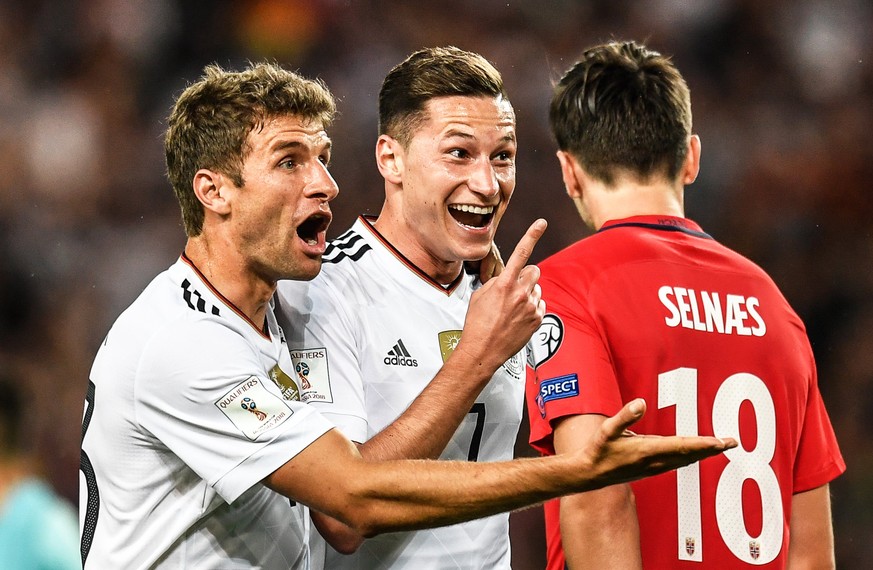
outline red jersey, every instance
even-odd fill
[[[749,260],[717,243],[690,220],[666,216],[643,216],[608,222],[596,233],[541,262],[540,282],[548,313],[531,342],[527,394],[533,448],[553,455],[552,431],[556,418],[579,414],[614,415],[624,403],[641,396],[649,404],[646,416],[632,428],[637,433],[667,435],[711,435],[736,438],[741,445],[719,456],[632,484],[639,518],[641,551],[645,567],[715,569],[786,566],[791,495],[826,484],[846,469],[817,386],[816,368],[804,325],[765,272]],[[564,569],[556,500],[546,504],[549,569]]]

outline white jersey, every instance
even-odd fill
[[[308,512],[259,482],[333,427],[313,407],[284,399],[283,391],[294,385],[282,371],[292,371],[288,349],[271,309],[267,311],[266,330],[256,326],[220,295],[184,257],[156,278],[114,324],[100,348],[93,366],[83,421],[83,437],[80,482],[80,521],[85,569],[184,568],[211,569],[308,569]]]
[[[311,282],[280,282],[277,295],[277,316],[285,330],[301,388],[301,399],[317,408],[351,440],[362,442],[374,436],[398,417],[434,377],[459,340],[471,295],[480,282],[473,276],[464,274],[445,288],[416,268],[378,234],[367,218],[361,217],[348,231],[328,245],[321,273]],[[313,553],[325,548],[327,569],[458,569],[507,568],[511,565],[507,513],[480,520],[432,530],[386,534],[365,540],[357,554],[345,557],[324,544],[313,543]],[[440,458],[454,460],[495,461],[512,459],[523,406],[523,353],[519,353],[502,366],[484,389]]]

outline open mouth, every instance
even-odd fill
[[[495,206],[479,206],[464,204],[450,204],[448,208],[450,215],[460,224],[468,227],[477,228],[482,228],[487,226],[493,218]]]
[[[332,218],[326,213],[315,213],[304,220],[297,228],[296,234],[305,242],[309,245],[318,245],[320,241],[320,234],[326,231]]]

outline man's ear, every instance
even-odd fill
[[[196,196],[203,205],[206,210],[214,212],[220,215],[226,215],[230,213],[230,205],[228,201],[227,184],[230,182],[221,174],[208,169],[200,169],[195,174],[193,182],[193,189]]]
[[[699,136],[695,135],[691,135],[688,144],[688,150],[685,161],[683,165],[680,177],[683,185],[687,185],[694,182],[699,172],[701,151],[701,142]]]
[[[401,185],[404,168],[404,151],[402,146],[396,139],[384,134],[379,136],[376,144],[375,153],[377,166],[381,174],[385,180],[395,185]]]
[[[560,150],[556,153],[561,166],[562,176],[566,191],[569,196],[574,199],[580,198],[582,194],[582,188],[576,173],[577,163],[575,158],[571,154]]]

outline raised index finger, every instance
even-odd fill
[[[534,247],[546,230],[547,224],[545,219],[540,218],[534,221],[524,235],[519,241],[507,262],[503,271],[516,279],[523,268],[524,268],[533,252]]]

